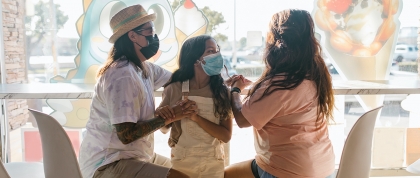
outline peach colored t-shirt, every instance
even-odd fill
[[[268,87],[266,82],[249,98],[244,103],[242,109],[242,113],[245,117],[254,127],[254,142],[257,155],[255,158],[258,166],[267,172],[277,177],[300,178],[324,178],[333,173],[335,166],[335,158],[330,140],[328,136],[328,128],[326,124],[319,126],[317,131],[315,124],[317,117],[317,105],[316,86],[313,81],[305,80],[293,90],[278,90],[263,98],[262,100],[256,101],[263,94],[264,90]]]

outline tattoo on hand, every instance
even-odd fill
[[[121,141],[124,144],[128,144],[138,139],[148,135],[159,129],[164,126],[165,126],[165,121],[162,117],[158,117],[153,119],[145,121],[140,121],[136,123],[131,123],[127,122],[114,125],[116,129],[118,137]]]

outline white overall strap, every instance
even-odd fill
[[[182,86],[183,100],[188,99],[189,87],[189,80],[182,82]]]

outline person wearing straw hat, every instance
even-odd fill
[[[198,112],[194,101],[185,100],[170,107],[174,117],[167,119],[157,116],[155,118],[154,90],[159,88],[167,82],[171,76],[170,72],[154,64],[147,62],[159,50],[159,40],[154,31],[153,20],[157,19],[155,14],[148,14],[141,5],[133,5],[121,10],[111,18],[110,24],[113,34],[108,41],[114,44],[104,65],[100,68],[92,102],[90,117],[86,127],[86,134],[81,146],[79,161],[83,177],[88,178],[112,178],[117,177],[121,178],[148,177],[189,177],[184,174],[171,168],[170,160],[154,153],[154,143],[153,132],[164,126]]]

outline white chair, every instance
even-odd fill
[[[420,159],[416,161],[410,165],[406,168],[406,171],[411,173],[420,175]]]
[[[349,133],[347,138],[345,142],[337,175],[336,178],[369,178],[371,163],[372,146],[373,132],[377,117],[380,110],[383,106],[381,106],[367,112],[360,117],[354,125]]]
[[[0,161],[1,162],[0,165],[0,177],[3,178],[10,178],[10,176],[7,172],[2,162]]]
[[[82,178],[81,172],[78,163],[77,159],[69,138],[64,130],[57,120],[52,117],[48,115],[32,109],[28,109],[33,115],[37,123],[39,130],[41,138],[42,144],[43,156],[44,170],[46,178],[54,178],[58,177],[63,178]]]
[[[0,160],[0,178],[29,178],[27,177],[36,178],[45,178],[43,168],[43,164],[38,162],[14,162],[3,164]]]

